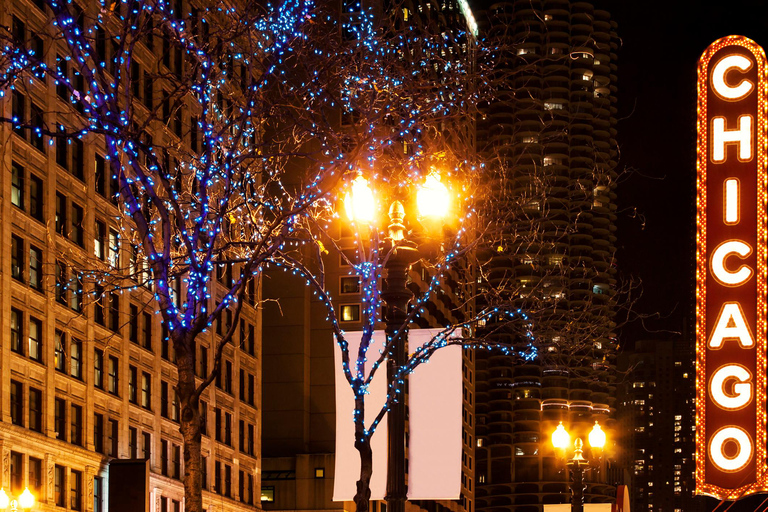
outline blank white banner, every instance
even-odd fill
[[[354,445],[355,440],[354,427],[354,394],[344,375],[342,367],[341,351],[333,338],[334,346],[335,374],[336,422],[336,447],[333,501],[351,501],[356,493],[356,484],[360,475],[360,456]],[[387,453],[387,422],[385,416],[371,439],[373,458],[373,473],[370,484],[372,500],[383,500],[386,493]],[[378,370],[369,387],[369,393],[365,398],[367,428],[386,402],[387,389],[386,368],[383,364]],[[377,358],[385,340],[384,331],[375,331],[369,349],[366,373]],[[363,332],[346,332],[351,363],[355,364]]]
[[[461,491],[462,425],[462,348],[458,345],[441,348],[432,355],[429,362],[419,365],[409,377],[409,465],[408,498],[412,500],[450,500],[459,499]],[[412,330],[409,334],[411,347],[418,347],[440,331]]]
[[[410,431],[409,454],[408,499],[420,499],[443,500],[460,498],[461,484],[462,426],[462,350],[460,346],[439,349],[427,363],[420,365],[409,377],[409,427]],[[336,459],[333,501],[349,501],[353,499],[360,470],[360,455],[354,447],[354,395],[343,374],[340,349],[334,349],[335,358],[336,434]],[[386,416],[372,437],[373,463],[373,475],[371,481],[371,500],[383,500],[386,493],[387,459],[387,430]],[[386,401],[386,368],[381,367],[372,381],[366,400],[366,425],[367,427]],[[441,331],[424,329],[409,330],[409,346],[411,351]],[[383,346],[384,331],[376,331],[373,336],[367,364],[371,364]],[[363,332],[347,332],[346,336],[353,365]]]

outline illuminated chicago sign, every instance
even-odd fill
[[[761,47],[745,37],[729,36],[713,43],[700,58],[698,71],[697,210],[697,312],[696,493],[732,499],[768,489],[766,457],[766,57]]]

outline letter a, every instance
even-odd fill
[[[724,305],[717,319],[715,328],[710,339],[708,346],[712,349],[718,349],[722,347],[724,340],[731,339],[736,339],[742,348],[754,347],[754,341],[745,320],[744,315],[739,304],[735,302],[727,302]]]

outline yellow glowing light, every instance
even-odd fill
[[[738,129],[734,129],[730,130],[726,129],[726,121],[724,117],[714,117],[712,120],[712,136],[713,140],[712,153],[712,158],[713,162],[717,163],[725,161],[725,144],[735,143],[738,147],[738,159],[741,161],[748,161],[752,159],[752,115],[743,115],[738,117]]]
[[[562,449],[564,450],[569,446],[570,442],[570,436],[563,425],[562,420],[554,432],[553,432],[551,437],[553,446],[558,449]]]
[[[725,217],[724,221],[726,224],[733,225],[739,223],[739,180],[735,178],[730,178],[725,180]]]
[[[732,272],[725,268],[725,259],[734,254],[739,256],[745,258],[751,254],[752,248],[747,244],[740,240],[729,240],[717,246],[713,252],[712,257],[711,264],[713,276],[719,282],[727,286],[738,286],[747,282],[752,277],[752,269],[745,265],[741,265],[736,271]]]
[[[375,216],[375,203],[373,193],[368,184],[368,182],[363,176],[359,176],[352,182],[351,191],[346,193],[344,201],[346,214],[350,220],[361,223],[372,223]]]
[[[441,182],[441,178],[438,172],[433,171],[428,175],[424,184],[420,188],[417,193],[417,203],[419,214],[423,217],[438,218],[443,218],[447,215],[450,205],[449,193],[447,187]]]
[[[606,434],[601,428],[598,422],[596,421],[591,432],[589,434],[588,439],[591,447],[596,448],[602,449],[605,445],[606,441]]]
[[[709,450],[711,459],[714,464],[722,470],[726,472],[734,472],[739,470],[748,464],[752,457],[752,442],[748,433],[742,428],[735,426],[730,426],[721,429],[714,434],[710,442]],[[737,445],[738,449],[735,455],[731,457],[727,456],[724,452],[724,446],[727,441],[731,441]]]
[[[738,69],[744,72],[748,71],[752,66],[752,62],[745,56],[738,54],[729,55],[719,60],[713,68],[712,77],[712,84],[715,92],[722,97],[729,100],[738,100],[748,95],[754,89],[754,85],[750,80],[743,79],[735,86],[729,86],[725,81],[725,76],[727,72],[733,69]]]
[[[722,347],[724,340],[728,339],[737,340],[741,348],[748,348],[754,346],[754,341],[746,322],[743,312],[739,303],[735,302],[726,302],[723,307],[716,321],[716,326],[709,342],[709,348],[714,349],[718,349]]]
[[[34,495],[26,487],[24,491],[21,495],[18,500],[19,504],[22,509],[30,509],[34,506],[35,500]]]
[[[10,503],[10,501],[9,497],[2,487],[1,489],[0,487],[0,509],[4,510],[8,508]]]
[[[717,405],[726,410],[737,410],[742,408],[749,404],[752,400],[752,385],[751,383],[752,375],[747,369],[740,365],[734,364],[726,364],[717,369],[714,373],[710,382],[710,394],[713,400]],[[738,382],[734,384],[732,394],[726,394],[725,383],[731,379],[736,379]]]

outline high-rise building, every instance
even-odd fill
[[[610,459],[614,455],[615,363],[616,340],[614,314],[616,288],[615,245],[617,144],[616,139],[616,79],[618,38],[610,14],[586,2],[563,0],[521,0],[491,3],[484,15],[478,16],[482,33],[501,47],[492,62],[495,96],[487,105],[478,126],[478,151],[485,157],[491,178],[498,182],[499,203],[512,211],[504,235],[488,250],[485,286],[503,291],[528,315],[539,352],[535,360],[524,363],[509,356],[485,351],[477,357],[476,447],[477,469],[477,511],[541,512],[544,504],[569,502],[570,494],[565,461],[552,447],[550,435],[561,421],[573,438],[586,439],[596,420],[608,434],[608,445],[598,468],[585,473],[587,502],[610,501],[617,478]],[[513,330],[505,334],[498,324],[492,324],[495,341],[523,347],[529,341]]]
[[[174,351],[152,295],[137,271],[133,291],[104,289],[92,279],[81,281],[75,268],[124,268],[138,264],[129,242],[130,225],[119,210],[117,179],[111,179],[103,141],[94,136],[85,140],[56,139],[2,122],[0,126],[0,234],[2,242],[0,296],[0,487],[18,497],[27,486],[37,498],[34,510],[108,511],[109,462],[118,459],[148,459],[151,512],[179,512],[183,505],[183,443],[179,428],[180,407],[174,389],[177,378]],[[230,345],[223,350],[221,378],[202,393],[203,437],[203,502],[208,512],[249,510],[259,503],[260,471],[261,345],[260,314],[248,299],[239,322],[240,348]],[[78,91],[84,90],[83,78],[62,41],[39,37],[51,28],[51,12],[42,1],[10,0],[0,10],[0,25],[13,28],[13,35],[43,56],[50,68],[64,71]],[[70,99],[73,93],[49,76],[22,81],[0,100],[1,117],[72,126],[81,114]],[[159,37],[154,52],[148,40],[136,41],[131,68],[135,78],[136,110],[143,116],[159,107],[162,80],[151,80],[147,71],[159,68],[159,73],[170,74],[173,61],[160,60]],[[222,325],[198,336],[197,371],[201,377],[213,368],[215,347]],[[93,28],[98,16],[109,27],[109,15],[98,2],[76,2],[84,15],[77,21]],[[189,143],[188,132],[172,135],[162,121],[148,123],[147,132],[159,146],[174,136]],[[190,126],[189,111],[178,116],[178,126]],[[220,286],[213,284],[213,300],[222,296]],[[222,281],[231,278],[231,272],[221,272]]]
[[[634,350],[620,354],[618,368],[626,377],[619,390],[618,420],[622,434],[621,442],[623,465],[627,470],[632,509],[660,512],[693,512],[706,510],[704,498],[694,496],[695,408],[695,372],[693,343],[682,340],[645,340],[636,342]]]

